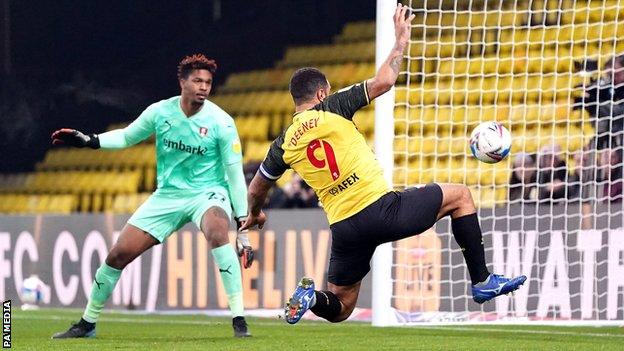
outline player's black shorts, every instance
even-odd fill
[[[356,214],[348,218],[331,225],[332,239],[331,255],[329,264],[328,281],[333,284],[340,286],[350,285],[362,280],[370,270],[370,261],[377,246],[383,243],[395,241],[421,233],[430,228],[436,223],[438,213],[442,203],[442,190],[438,184],[430,184],[424,187],[413,188],[400,192],[390,192]]]

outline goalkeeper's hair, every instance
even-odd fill
[[[182,59],[179,64],[178,67],[177,75],[179,79],[186,79],[193,70],[199,70],[203,69],[207,70],[213,74],[216,72],[217,67],[216,60],[208,58],[202,54],[196,54],[187,56]]]
[[[321,71],[316,68],[310,67],[307,67],[296,70],[292,76],[289,85],[289,90],[296,104],[302,103],[313,99],[319,89],[327,88],[328,84],[327,78]]]

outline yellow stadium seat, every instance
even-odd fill
[[[494,170],[494,181],[496,185],[500,185],[509,183],[510,175],[511,171],[509,169],[505,168],[500,168],[500,166]]]
[[[270,121],[269,134],[269,138],[274,138],[278,135],[280,134],[284,127],[282,123],[283,119],[281,115],[277,114],[271,114],[269,115]]]
[[[394,109],[394,134],[398,136],[410,133],[410,122],[408,112],[404,107],[398,107]],[[364,119],[364,116],[360,117],[361,113],[357,113],[353,120],[358,129],[362,133],[364,133],[364,124],[367,123]],[[375,115],[374,111],[370,115],[373,121],[370,128],[374,129]]]
[[[487,168],[483,166],[479,168],[478,169],[479,184],[486,185],[490,185],[494,183],[494,171],[492,167],[493,166],[488,165]]]
[[[406,185],[408,181],[407,176],[407,169],[403,168],[398,168],[393,171],[393,183],[397,185]]]
[[[15,203],[16,199],[16,195],[12,194],[0,194],[0,213],[10,213],[11,205],[11,204]]]
[[[410,137],[408,141],[408,152],[407,156],[412,160],[417,159],[422,152],[423,150],[423,144],[424,140],[420,137]]]
[[[395,154],[395,158],[400,157],[401,154],[407,154],[408,152],[408,143],[406,139],[404,138],[395,138],[393,142],[393,150]]]
[[[424,116],[429,111],[428,115],[430,119],[428,120],[430,121],[434,119],[431,109],[425,109],[418,107],[410,107],[412,108],[406,110],[408,114],[407,119],[411,122],[421,122],[426,120],[428,118]]]
[[[451,172],[447,169],[443,168],[434,168],[433,173],[433,178],[436,183],[449,183],[450,181],[450,176]]]
[[[47,208],[44,209],[46,213],[65,214],[70,214],[75,208],[76,201],[74,196],[70,195],[55,195],[51,196]]]
[[[434,135],[427,135],[423,138],[421,150],[424,155],[433,155],[435,151],[437,137]]]
[[[454,155],[462,154],[462,155],[467,153],[468,149],[468,139],[469,135],[462,135],[457,137],[453,137],[451,140],[451,153]]]
[[[246,140],[250,137],[248,127],[248,119],[243,117],[238,117],[234,119],[234,120],[238,134],[241,139]]]
[[[131,201],[130,198],[131,195],[123,194],[118,194],[115,198],[110,211],[117,214],[130,213],[130,211],[127,212],[127,208],[128,208]]]
[[[335,42],[352,42],[364,40],[369,40],[374,39],[375,35],[375,22],[367,21],[365,22],[355,22],[347,23],[343,28],[341,33],[335,37]]]
[[[465,176],[463,181],[461,182],[469,186],[478,184],[479,177],[476,169],[476,165],[472,162],[467,162],[465,166],[466,167],[463,167]]]
[[[419,178],[420,180],[419,184],[426,184],[430,183],[434,181],[434,174],[431,170],[431,168],[429,168],[425,170],[427,171],[421,173]]]
[[[249,128],[247,136],[252,140],[260,140],[264,141],[267,140],[269,130],[270,118],[266,115],[256,116],[247,118],[248,122]]]
[[[420,169],[416,168],[409,168],[409,164],[408,166],[407,173],[407,186],[410,187],[422,184],[421,179],[421,173]]]
[[[473,193],[473,197],[475,201],[479,207],[488,208],[494,207],[496,203],[496,194],[494,188],[490,187],[482,186],[475,189]]]
[[[113,204],[110,210],[114,213],[121,214],[127,214],[135,212],[142,203],[146,201],[151,194],[149,193],[137,193],[135,194],[118,194],[114,199]]]

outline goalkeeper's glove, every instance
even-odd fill
[[[93,149],[97,149],[100,148],[100,144],[98,136],[95,134],[91,134],[87,135],[79,131],[72,129],[63,128],[54,132],[52,135],[52,145],[68,145],[81,148],[85,147],[89,147]]]
[[[238,255],[242,260],[242,264],[244,268],[248,268],[252,265],[254,258],[254,252],[252,247],[249,241],[248,234],[248,230],[241,231],[237,232],[236,246]],[[241,217],[237,217],[235,218],[237,226],[238,230],[246,220],[248,218],[245,216]]]

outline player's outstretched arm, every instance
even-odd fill
[[[65,128],[55,131],[51,136],[53,146],[54,145],[67,145],[80,148],[87,147],[94,149],[100,148],[100,142],[98,136],[95,134],[86,134],[74,129]]]
[[[111,149],[125,148],[136,144],[146,139],[155,132],[155,128],[154,121],[155,115],[151,106],[150,106],[135,120],[125,128],[112,130],[98,135],[100,142],[102,148],[113,148]]]
[[[68,145],[76,147],[90,147],[94,149],[100,148],[125,148],[136,144],[143,140],[147,139],[154,131],[154,110],[153,105],[145,110],[138,118],[125,128],[110,131],[100,134],[85,134],[77,130],[64,128],[56,131],[52,134],[52,141],[53,145]]]
[[[138,133],[129,127],[122,129],[118,129],[99,134],[85,134],[77,130],[65,128],[56,131],[51,135],[53,145],[67,145],[81,148],[88,147],[95,149],[101,148],[123,148],[131,146],[147,138],[152,133]]]
[[[257,173],[256,174],[249,185],[248,194],[248,219],[241,225],[240,230],[244,230],[249,229],[257,225],[259,229],[262,229],[266,220],[266,216],[262,211],[262,207],[265,201],[269,191],[271,189],[275,182],[266,179]]]
[[[410,25],[415,15],[411,14],[406,19],[406,14],[410,7],[398,3],[394,16],[395,38],[396,38],[394,46],[388,57],[381,66],[375,76],[367,81],[367,90],[370,101],[390,90],[395,83],[398,77],[405,50],[409,42],[410,34]]]

